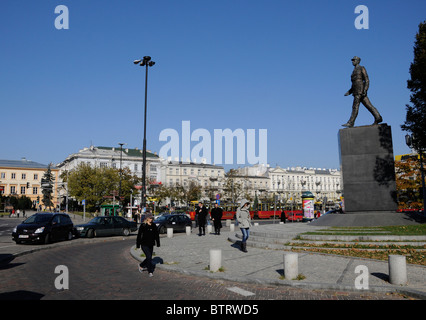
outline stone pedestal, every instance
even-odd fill
[[[394,158],[392,140],[391,127],[386,124],[374,125],[349,128],[339,130],[340,159],[343,184],[344,200],[345,213],[384,213],[395,212],[397,209]]]

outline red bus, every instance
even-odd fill
[[[258,208],[257,212],[254,212],[254,218],[257,219],[269,219],[274,218],[278,219],[281,217],[281,213],[283,209],[278,207],[274,210],[274,204],[270,203],[261,203],[263,204],[258,204]],[[292,210],[284,209],[284,211],[287,219],[291,221],[292,221],[293,217],[289,218],[292,214],[293,212],[294,214],[294,220],[298,220],[301,215],[300,222],[303,218],[303,211],[301,210]]]
[[[275,211],[273,204],[258,204],[258,210],[256,211],[251,208],[250,215],[252,219],[269,219],[273,218],[280,219],[281,215],[282,209],[278,208]],[[235,219],[235,215],[237,210],[238,205],[232,204],[220,205],[223,210],[222,220]],[[286,209],[284,210],[287,220],[292,221],[303,221],[303,210],[288,210]],[[192,205],[186,213],[190,216],[191,220],[194,221],[195,219],[195,208],[198,204],[196,205]],[[210,215],[210,209],[209,212]]]
[[[220,206],[223,210],[222,220],[230,220],[235,219],[235,215],[237,210],[238,205],[234,205],[230,204],[232,205],[222,205]],[[186,213],[190,215],[191,220],[194,221],[195,219],[195,207],[199,205],[198,204],[195,206],[191,205],[190,209],[186,212]],[[252,219],[253,219],[255,215],[255,211],[250,210],[250,214]],[[209,215],[211,209],[209,207]]]

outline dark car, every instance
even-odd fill
[[[167,228],[173,228],[174,233],[175,232],[182,231],[186,231],[186,226],[191,226],[192,228],[192,222],[190,218],[185,214],[171,214],[167,215],[163,215],[154,220],[154,222],[156,225],[158,229],[160,234],[166,233],[167,232]]]
[[[34,242],[51,243],[49,242],[65,239],[70,241],[73,237],[73,222],[67,214],[63,213],[53,213],[43,212],[41,213],[36,213],[28,218],[15,228],[13,229],[12,236],[14,241],[18,244],[25,242]]]
[[[75,226],[76,234],[81,237],[89,237],[89,238],[101,236],[109,236],[120,235],[129,236],[131,232],[136,231],[137,229],[137,223],[133,221],[129,221],[119,216],[100,216],[94,218],[85,224],[80,224]]]

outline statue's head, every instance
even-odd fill
[[[361,60],[362,59],[356,56],[354,56],[351,60],[353,65],[355,66],[359,64]]]

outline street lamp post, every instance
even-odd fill
[[[414,148],[419,153],[420,159],[420,168],[422,184],[422,188],[423,208],[423,214],[426,215],[425,204],[426,206],[426,196],[425,179],[423,167],[423,152],[422,148],[417,145],[415,139],[416,138],[411,135],[407,134],[405,137],[407,146],[411,147],[409,148]]]
[[[145,97],[144,120],[144,127],[143,150],[143,158],[142,179],[141,203],[141,208],[145,208],[146,204],[146,130],[147,108],[147,99],[148,77],[148,67],[152,67],[155,63],[156,62],[152,61],[150,56],[146,56],[142,58],[144,59],[135,60],[134,63],[135,65],[139,64],[141,66],[145,66],[146,68],[145,87]]]
[[[120,146],[120,167],[119,184],[119,205],[121,202],[121,193],[122,177],[122,146],[126,144],[127,143],[118,143]]]

